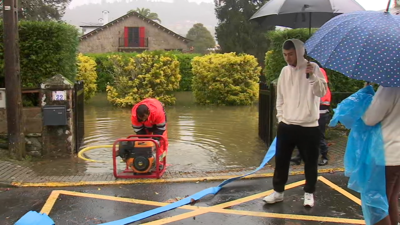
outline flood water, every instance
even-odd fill
[[[191,92],[176,92],[177,101],[175,106],[166,107],[168,122],[168,133],[169,145],[167,158],[168,170],[190,171],[203,170],[222,170],[232,168],[241,168],[258,166],[267,151],[266,147],[258,136],[258,105],[237,107],[219,106],[198,106],[194,104],[194,98]],[[85,135],[83,147],[105,145],[112,145],[115,140],[134,134],[130,120],[131,108],[123,109],[114,107],[106,100],[106,94],[98,94],[85,105]],[[98,172],[106,170],[112,170],[111,163],[111,148],[100,148],[84,153],[89,159],[106,161],[103,163],[88,163],[87,170],[94,172]]]

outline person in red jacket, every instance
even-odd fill
[[[323,166],[328,164],[328,147],[325,138],[326,125],[329,123],[330,117],[329,111],[331,100],[331,92],[328,85],[326,95],[320,98],[320,117],[318,123],[319,121],[320,139],[320,149],[321,159],[319,163],[318,164],[319,166]],[[299,152],[298,155],[292,158],[291,161],[298,165],[300,165],[302,160]],[[325,78],[327,83],[329,82],[328,77],[325,70],[320,66],[320,69]]]
[[[132,126],[134,130],[137,135],[161,135],[165,138],[165,143],[161,142],[159,137],[152,138],[160,143],[162,152],[163,154],[167,149],[168,145],[167,132],[167,117],[162,103],[156,99],[152,98],[147,98],[138,103],[132,108],[131,119]]]

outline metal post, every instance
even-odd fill
[[[3,0],[3,12],[4,34],[4,55],[5,65],[4,69],[5,73],[6,101],[7,125],[8,131],[9,151],[11,156],[21,160],[25,155],[25,141],[22,116],[22,108],[21,85],[20,69],[19,50],[18,41],[19,37],[18,32],[18,7],[17,0]]]

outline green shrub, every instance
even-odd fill
[[[175,55],[180,63],[180,73],[182,78],[181,78],[179,91],[191,91],[192,89],[192,84],[193,76],[192,69],[192,65],[191,63],[193,58],[197,56],[201,56],[198,54],[184,54],[180,53],[182,54],[175,54]]]
[[[121,56],[124,60],[128,60],[129,58],[134,57],[138,55],[138,53],[106,53],[102,54],[85,54],[95,59],[97,66],[96,72],[98,76],[97,82],[98,92],[105,92],[107,85],[113,85],[113,79],[112,74],[114,73],[113,69],[113,65],[109,59],[109,56],[113,55],[117,55]],[[176,51],[168,51],[170,52],[162,51],[154,51],[160,54],[169,55],[174,55],[180,63],[180,73],[182,78],[180,83],[180,87],[177,91],[191,91],[192,81],[193,76],[192,72],[191,61],[194,57],[199,56],[199,54],[188,54]]]
[[[97,86],[96,81],[97,80],[96,65],[95,61],[91,58],[82,54],[78,54],[78,73],[76,77],[76,79],[84,82],[84,93],[85,101],[86,101],[92,98],[95,94],[97,90]]]
[[[109,56],[114,55],[118,55],[124,58],[124,60],[128,60],[128,59],[137,55],[138,53],[127,53],[115,52],[117,53],[112,53],[84,54],[94,59],[97,65],[96,70],[98,78],[97,79],[96,83],[98,92],[106,92],[107,85],[113,85],[113,79],[112,74],[114,73],[113,69],[113,65],[111,61],[109,60]]]
[[[76,63],[77,57],[77,50],[79,42],[78,37],[78,31],[74,26],[63,23],[54,22],[21,21],[19,24],[19,35],[21,78],[23,87],[37,87],[45,80],[55,75],[61,74],[74,82],[77,71],[77,67]],[[0,76],[4,76],[4,54],[0,54],[0,68],[1,72]],[[3,40],[3,23],[1,20],[0,25],[0,39]],[[0,42],[0,52],[4,52],[3,42]]]
[[[272,31],[268,32],[267,36],[270,41],[270,46],[269,51],[266,53],[265,66],[266,81],[269,83],[278,78],[283,67],[287,65],[284,59],[282,51],[282,46],[284,42],[288,39],[299,39],[305,43],[310,36],[309,29],[287,29],[289,30],[277,31]],[[329,86],[332,92],[354,92],[358,90],[363,87],[363,82],[349,78],[342,74],[325,68],[329,79]],[[317,29],[312,29],[313,34]]]
[[[150,97],[155,98],[167,105],[171,105],[175,103],[175,98],[172,92],[179,88],[179,84],[181,77],[179,73],[179,61],[172,55],[156,51],[154,52],[145,52],[127,60],[120,55],[112,55],[109,58],[114,68],[113,79],[114,77],[113,85],[107,85],[107,98],[114,106],[125,107],[132,106],[142,100]]]
[[[234,53],[228,53],[224,54],[212,54],[199,57],[195,57],[192,61],[193,72],[194,76],[193,81],[193,92],[197,103],[205,105],[213,104],[214,105],[250,105],[257,99],[259,86],[258,87],[259,75],[261,68],[257,66],[258,64],[257,60],[254,56],[245,54],[237,55]]]

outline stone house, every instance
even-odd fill
[[[188,49],[189,40],[184,37],[141,15],[135,12],[131,12],[104,25],[80,37],[79,51],[82,53],[97,53],[120,52],[141,52],[147,50],[178,50],[186,52]]]

